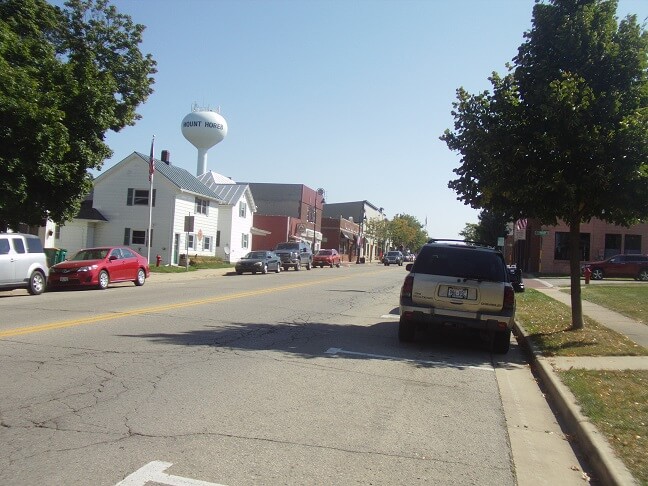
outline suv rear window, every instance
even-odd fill
[[[468,247],[457,248],[437,246],[424,246],[412,267],[412,272],[417,273],[492,281],[507,281],[504,261],[498,253],[482,251]]]

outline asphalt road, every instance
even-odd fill
[[[199,272],[177,277],[152,277],[143,288],[123,283],[104,290],[55,292],[33,297],[21,291],[0,293],[0,476],[0,484],[41,485],[192,484],[196,485],[309,484],[582,484],[580,463],[559,429],[515,343],[507,356],[493,356],[480,340],[453,339],[402,345],[396,340],[398,292],[405,273],[404,267],[373,265],[262,275],[226,276]]]

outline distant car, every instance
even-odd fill
[[[309,245],[302,241],[290,241],[277,244],[274,251],[280,258],[282,262],[283,269],[287,271],[291,266],[295,271],[299,271],[303,265],[307,270],[311,270],[313,262],[313,254]]]
[[[411,252],[407,251],[406,251],[404,252],[403,253],[403,261],[406,262],[413,262],[414,260],[414,256]]]
[[[399,251],[388,251],[383,258],[383,262],[385,266],[389,266],[391,264],[396,264],[402,267],[403,261],[403,254]]]
[[[648,281],[648,256],[633,254],[627,254],[625,255],[616,255],[605,260],[585,263],[581,267],[581,272],[588,268],[591,270],[591,278],[595,280],[600,280],[604,278],[624,277],[629,278],[634,278],[635,280]]]
[[[250,272],[253,274],[259,273],[266,274],[270,271],[277,273],[281,273],[282,265],[280,257],[272,251],[262,251],[249,252],[235,264],[235,272],[240,275],[245,272]]]
[[[17,233],[0,233],[0,290],[26,289],[31,295],[39,295],[45,290],[48,276],[47,258],[40,240],[36,235]]]
[[[142,286],[150,275],[148,260],[130,248],[120,246],[116,247],[110,246],[84,249],[80,250],[69,259],[54,265],[50,268],[50,277],[48,283],[48,288],[57,289],[76,287],[95,287],[102,290],[107,288],[110,283],[131,281],[137,286]]]
[[[333,249],[321,249],[313,256],[313,266],[322,268],[326,265],[331,267],[335,266],[339,268],[341,264],[341,259],[339,254],[337,250]]]
[[[517,265],[507,265],[507,269],[509,273],[509,279],[513,287],[515,292],[525,292],[525,287],[523,281],[521,269],[518,268]]]

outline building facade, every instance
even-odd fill
[[[553,274],[569,274],[569,228],[563,221],[555,226],[544,226],[533,220],[529,220],[512,228],[512,234],[506,238],[505,255],[508,263],[514,263],[525,272]],[[648,254],[648,222],[625,227],[611,224],[598,219],[593,219],[589,222],[580,224],[580,261],[596,261],[605,259],[618,254]]]

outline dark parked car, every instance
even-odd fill
[[[341,259],[339,254],[337,250],[333,249],[321,249],[313,256],[313,266],[315,267],[320,266],[321,269],[326,265],[332,268],[333,266],[340,267],[341,263]]]
[[[517,292],[524,292],[525,288],[523,281],[521,268],[520,270],[516,265],[508,265],[507,267],[509,274],[509,279],[516,293]]]
[[[401,266],[403,265],[403,254],[399,251],[388,251],[383,258],[383,262],[385,266],[389,266],[391,264],[395,264]]]
[[[253,251],[248,253],[235,264],[235,272],[240,275],[245,272],[250,272],[253,274],[259,273],[266,274],[271,271],[278,273],[282,270],[281,261],[278,255],[271,251]]]
[[[625,277],[643,281],[648,281],[648,256],[633,254],[627,254],[625,255],[616,255],[605,260],[585,263],[580,267],[583,272],[588,266],[591,271],[591,278],[595,280],[600,280],[604,278]]]
[[[51,266],[49,273],[48,288],[56,289],[87,286],[105,290],[111,282],[119,282],[132,281],[137,286],[142,286],[150,275],[150,271],[148,261],[138,253],[128,247],[99,247],[80,250],[69,259]]]
[[[307,270],[311,270],[313,259],[313,255],[309,245],[302,241],[278,243],[274,251],[280,258],[282,262],[283,269],[287,271],[291,267],[297,271],[301,269],[302,265],[306,266]]]
[[[490,342],[494,353],[508,353],[515,312],[515,296],[502,253],[492,248],[471,243],[452,240],[432,240],[421,248],[414,262],[406,265],[408,272],[402,287],[400,297],[400,319],[398,336],[401,341],[414,341],[418,329],[460,331],[464,330],[477,333]]]

